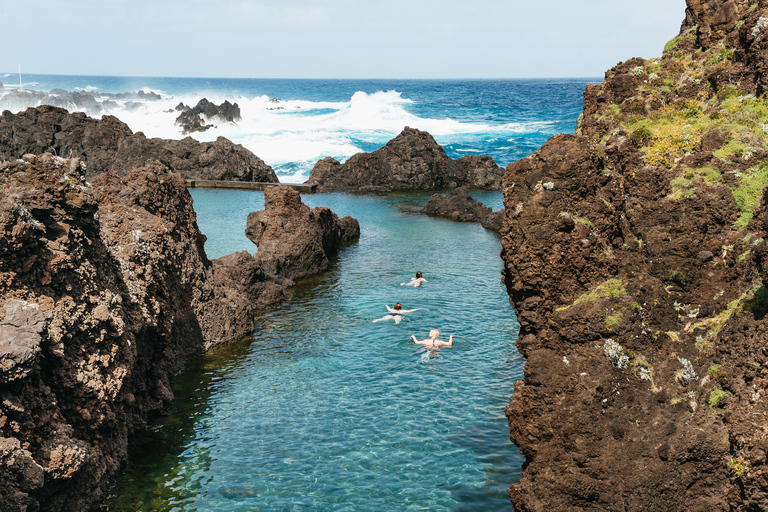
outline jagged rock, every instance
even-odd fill
[[[126,459],[129,434],[146,424],[148,416],[167,406],[173,397],[170,382],[192,356],[207,348],[253,333],[255,309],[285,298],[292,279],[264,269],[279,268],[264,257],[240,253],[209,262],[203,248],[205,239],[197,227],[191,198],[182,177],[155,162],[121,176],[111,170],[86,181],[83,162],[44,154],[0,163],[0,400],[0,511],[15,512],[26,510],[89,511],[101,501]],[[304,243],[296,252],[284,247],[285,255],[304,251],[305,241],[291,238],[290,243]],[[267,224],[262,231],[280,237],[279,228]],[[336,240],[332,224],[328,232],[316,236]],[[295,262],[287,266],[294,277],[301,270]],[[329,211],[319,217],[334,218]]]
[[[25,154],[37,154],[48,152],[67,157],[78,157],[87,165],[86,178],[111,170],[124,177],[132,169],[143,166],[150,161],[156,160],[188,179],[235,180],[240,181],[279,182],[273,169],[247,149],[222,137],[213,142],[200,143],[189,137],[179,140],[170,140],[155,138],[147,139],[141,131],[134,134],[126,124],[112,116],[103,116],[101,120],[92,119],[81,113],[70,114],[65,109],[49,106],[40,106],[15,115],[7,111],[0,117],[0,161],[16,159]]]
[[[359,223],[351,217],[340,218],[327,207],[318,207],[311,209],[302,203],[298,192],[288,186],[269,187],[265,191],[265,209],[257,212],[250,212],[247,221],[246,235],[259,247],[255,256],[271,273],[294,280],[328,269],[329,262],[328,257],[337,251],[342,244],[360,237]]]
[[[504,181],[506,213],[502,235],[503,278],[521,325],[518,349],[527,359],[523,379],[517,382],[506,412],[512,438],[526,458],[522,478],[508,491],[515,510],[622,510],[626,511],[763,510],[768,502],[768,476],[762,432],[766,410],[765,332],[768,327],[768,295],[758,277],[768,271],[768,195],[754,193],[750,207],[736,194],[746,175],[753,179],[768,157],[768,149],[762,141],[740,156],[729,153],[729,142],[764,139],[764,128],[760,123],[743,132],[722,121],[736,108],[746,120],[765,108],[768,45],[766,4],[715,0],[690,0],[681,35],[669,43],[661,59],[630,59],[607,71],[604,83],[586,86],[583,111],[576,134],[554,136],[536,153],[508,166]],[[668,148],[670,119],[677,121],[691,142],[687,147]]]
[[[494,212],[479,201],[473,198],[465,187],[460,187],[447,194],[435,194],[431,196],[427,205],[420,211],[425,214],[447,218],[460,222],[478,222],[488,229],[499,232],[502,226],[504,211]]]
[[[181,103],[175,108],[182,113],[176,118],[176,124],[182,127],[184,134],[195,132],[204,131],[214,126],[211,124],[205,124],[204,118],[209,120],[217,118],[224,122],[233,123],[241,119],[239,106],[235,103],[233,104],[226,100],[219,107],[203,97],[193,109]]]
[[[490,156],[472,156],[453,161],[427,132],[407,127],[396,138],[391,140],[382,148],[371,153],[360,153],[352,156],[343,164],[329,157],[317,162],[311,171],[307,183],[318,185],[318,191],[377,192],[401,190],[454,188],[461,186],[478,189],[499,189],[503,173]]]

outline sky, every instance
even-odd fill
[[[263,78],[500,78],[599,77],[619,62],[634,57],[650,58],[661,54],[664,44],[678,34],[686,10],[684,0],[383,0],[61,0],[0,0],[0,20],[5,48],[0,52],[0,72],[47,74],[143,76]]]

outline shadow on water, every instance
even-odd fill
[[[194,435],[195,425],[208,419],[211,414],[210,402],[219,382],[226,381],[248,353],[252,338],[247,338],[212,350],[191,360],[186,369],[173,380],[172,385],[175,398],[169,410],[151,421],[146,429],[131,438],[129,445],[129,463],[107,499],[102,506],[103,510],[111,512],[150,510],[161,512],[176,510],[177,505],[191,498],[200,485],[194,482],[196,474],[179,474],[173,469],[179,467],[180,457]],[[203,450],[195,454],[200,470],[210,466],[211,456]],[[166,485],[181,480],[188,480],[187,485]]]

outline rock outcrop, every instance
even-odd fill
[[[655,511],[768,510],[768,436],[766,318],[768,294],[762,280],[768,234],[765,188],[768,141],[763,125],[768,105],[761,97],[766,85],[768,2],[688,1],[688,14],[680,35],[668,43],[661,59],[630,59],[607,72],[605,82],[585,88],[584,111],[575,135],[556,135],[536,153],[507,167],[504,183],[506,215],[502,235],[505,283],[521,325],[518,348],[528,361],[507,409],[511,437],[526,457],[522,479],[509,490],[515,510],[651,510]]]
[[[311,209],[302,203],[298,192],[290,187],[282,186],[266,188],[264,196],[266,209],[248,214],[246,234],[258,247],[255,258],[274,274],[294,280],[325,270],[329,267],[328,256],[334,253],[343,244],[359,238],[360,230],[358,221],[348,216],[341,219],[327,207],[318,207]]]
[[[504,215],[504,210],[496,212],[471,196],[465,187],[460,187],[447,194],[433,194],[421,212],[429,215],[447,218],[459,222],[471,222],[480,223],[487,229],[499,232],[502,226]]]
[[[11,512],[43,510],[82,511],[97,507],[125,459],[128,435],[145,424],[148,415],[166,406],[173,397],[169,379],[183,368],[189,358],[208,347],[252,333],[255,309],[285,298],[293,279],[279,275],[283,268],[294,269],[285,275],[296,276],[295,266],[286,257],[278,266],[265,257],[240,253],[209,262],[203,249],[205,237],[197,229],[192,201],[183,178],[157,162],[132,171],[123,178],[110,170],[87,182],[82,161],[43,154],[0,164],[0,429],[0,510]],[[329,233],[306,234],[324,240],[337,240],[337,227],[322,225]],[[286,233],[268,223],[261,229],[275,239]],[[337,248],[331,244],[323,248],[330,252]]]
[[[307,183],[318,185],[318,191],[335,191],[360,193],[398,191],[402,190],[455,188],[461,186],[474,189],[499,189],[504,171],[488,156],[469,156],[454,160],[450,158],[429,133],[408,127],[383,147],[371,153],[360,153],[352,156],[343,164],[330,157],[317,162],[311,171]]]
[[[127,125],[113,116],[103,116],[101,120],[91,118],[82,113],[71,114],[62,108],[41,105],[16,114],[6,111],[0,117],[0,161],[19,158],[25,154],[40,154],[46,152],[69,158],[80,158],[86,165],[86,177],[90,179],[97,174],[112,170],[124,177],[133,168],[144,166],[148,161],[156,160],[188,179],[233,180],[277,183],[278,179],[273,169],[247,149],[222,137],[213,142],[199,142],[189,137],[179,140],[170,140],[145,137],[142,132],[133,133]]]
[[[206,123],[207,120],[212,120],[217,119],[223,122],[234,123],[241,120],[240,109],[237,103],[233,104],[226,100],[220,105],[216,105],[203,97],[194,108],[188,106],[181,103],[177,106],[175,110],[181,112],[175,121],[177,125],[181,126],[184,134],[205,131],[215,125]]]

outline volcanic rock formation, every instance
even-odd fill
[[[184,134],[205,131],[215,125],[210,124],[204,124],[206,120],[220,119],[223,122],[234,123],[241,120],[240,109],[237,103],[233,104],[227,101],[218,106],[203,97],[194,108],[188,106],[181,103],[174,110],[182,112],[175,121],[177,125],[182,126]]]
[[[97,174],[110,170],[116,171],[120,176],[126,176],[129,171],[155,159],[188,179],[233,180],[277,183],[278,179],[273,170],[249,150],[222,137],[213,142],[200,143],[189,137],[179,140],[148,138],[141,132],[133,133],[127,125],[113,116],[103,116],[101,120],[92,119],[81,113],[71,114],[61,108],[49,106],[40,106],[15,114],[5,110],[0,118],[0,161],[19,158],[25,154],[40,154],[46,152],[69,158],[80,158],[86,165],[86,177],[90,179]]]
[[[527,359],[523,380],[517,382],[507,413],[512,439],[526,457],[522,479],[509,490],[515,510],[610,510],[641,511],[768,510],[768,348],[766,344],[768,293],[762,281],[768,252],[768,198],[764,192],[768,183],[768,103],[761,97],[768,83],[768,2],[690,1],[681,34],[667,44],[662,58],[630,59],[607,72],[605,83],[586,87],[583,112],[575,135],[557,135],[531,156],[509,165],[504,179],[506,216],[502,233],[505,283],[521,325],[518,348]]]
[[[144,426],[149,414],[166,406],[173,399],[169,380],[184,367],[189,357],[211,346],[252,333],[256,309],[285,298],[297,270],[287,255],[274,264],[268,256],[240,253],[209,262],[203,249],[205,238],[198,230],[191,199],[183,178],[156,162],[131,172],[124,178],[108,171],[87,182],[82,161],[43,154],[0,164],[0,510],[7,512],[44,510],[83,511],[98,505],[126,458],[128,434]],[[306,234],[322,241],[339,241],[340,226],[332,221],[315,224],[328,232]],[[264,241],[280,238],[285,232],[267,222],[262,228]],[[338,247],[330,242],[322,247],[328,254]],[[304,215],[300,200],[290,202]]]
[[[306,183],[318,185],[318,191],[333,191],[363,193],[419,189],[439,189],[463,186],[475,189],[499,189],[504,171],[498,167],[490,156],[469,156],[454,160],[450,158],[429,133],[408,127],[383,147],[371,153],[359,153],[351,157],[343,164],[330,157],[321,160],[315,164]]]
[[[499,232],[502,226],[504,215],[504,210],[496,212],[471,196],[465,187],[460,187],[447,194],[433,194],[421,212],[429,215],[448,218],[460,222],[479,222],[487,229]]]

